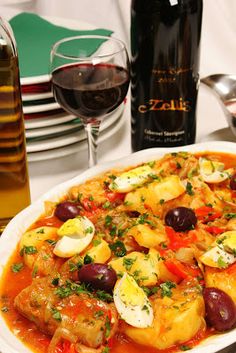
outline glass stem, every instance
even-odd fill
[[[101,121],[96,119],[94,119],[89,122],[84,123],[84,127],[87,134],[88,146],[88,161],[89,167],[91,167],[97,164],[97,143],[99,134],[99,130]]]

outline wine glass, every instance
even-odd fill
[[[109,113],[116,109],[124,100],[128,90],[130,75],[129,70],[130,66],[127,51],[124,43],[113,37],[97,35],[82,35],[63,39],[54,44],[51,53],[51,80],[54,97],[61,107],[70,113],[80,118],[87,134],[88,144],[89,167],[94,166],[97,162],[97,142],[99,134],[99,129],[102,119]]]

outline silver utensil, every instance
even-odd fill
[[[201,83],[202,83],[209,87],[216,96],[220,102],[225,115],[229,126],[234,135],[236,136],[236,75],[224,74],[215,74],[208,76],[201,79]]]

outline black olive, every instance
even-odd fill
[[[196,216],[193,210],[189,208],[185,207],[178,207],[171,209],[166,213],[165,218],[165,222],[167,225],[172,227],[175,231],[179,232],[189,230],[195,227],[197,220]]]
[[[231,190],[236,190],[236,173],[234,174],[233,175],[230,180],[230,186]]]
[[[63,202],[62,202],[57,205],[54,213],[56,217],[63,221],[68,221],[66,220],[74,218],[79,215],[80,211],[79,206],[77,203],[70,201],[65,201]]]
[[[89,284],[95,289],[98,289],[103,290],[107,292],[111,292],[116,282],[117,278],[116,272],[111,267],[106,264],[96,263],[91,263],[85,265],[79,270],[78,275],[80,281],[84,283]]]
[[[236,323],[236,307],[234,302],[228,294],[221,290],[217,288],[212,287],[204,288],[203,295],[205,303],[206,315],[206,319],[209,325],[213,327],[219,331],[225,331],[230,329],[234,327]]]

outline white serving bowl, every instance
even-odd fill
[[[46,193],[39,199],[20,213],[9,222],[0,239],[0,277],[1,277],[4,267],[15,248],[21,236],[27,229],[44,211],[44,201],[48,200],[55,201],[59,201],[61,197],[65,194],[70,187],[82,183],[91,178],[99,174],[112,168],[122,168],[130,166],[160,158],[165,154],[171,152],[186,151],[190,152],[213,151],[223,152],[236,154],[236,143],[226,142],[209,142],[181,147],[171,148],[156,148],[139,151],[121,159],[117,160],[101,165],[96,166],[92,168],[72,179],[56,186]],[[236,341],[236,329],[223,334],[220,334],[205,340],[195,348],[191,349],[191,353],[214,353],[228,346]],[[0,316],[0,345],[1,353],[27,353],[31,352],[8,328],[2,316]]]

